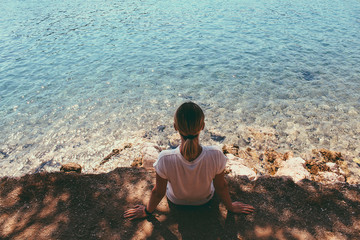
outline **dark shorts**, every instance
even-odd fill
[[[221,215],[219,209],[219,199],[215,196],[205,204],[197,206],[182,205],[178,205],[173,203],[167,198],[171,214],[175,219],[178,224],[178,229],[181,234],[183,239],[216,239],[221,236],[223,232],[223,228],[221,225]]]
[[[215,194],[212,199],[210,199],[207,203],[200,205],[182,205],[176,204],[171,202],[171,200],[167,198],[168,204],[170,209],[176,211],[204,211],[212,209],[218,208],[220,202],[219,201]]]

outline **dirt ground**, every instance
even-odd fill
[[[251,215],[235,215],[227,212],[222,204],[215,202],[205,208],[170,210],[165,198],[161,203],[153,216],[147,219],[131,221],[122,217],[124,211],[130,207],[147,201],[154,183],[154,174],[137,168],[118,168],[106,174],[88,174],[42,173],[24,176],[20,178],[0,178],[0,239],[87,239],[223,239],[360,239],[360,185],[339,184],[333,185],[325,185],[307,180],[297,184],[286,178],[262,177],[253,182],[243,178],[228,178],[232,199],[251,204],[257,209]]]

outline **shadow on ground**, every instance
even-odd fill
[[[297,184],[286,178],[263,177],[252,182],[244,178],[228,178],[232,199],[252,204],[257,211],[250,215],[235,215],[227,212],[222,205],[215,201],[204,208],[196,209],[170,210],[166,200],[162,201],[153,217],[145,220],[130,221],[122,217],[124,210],[137,204],[145,203],[148,199],[154,182],[153,174],[134,168],[119,168],[109,173],[96,175],[84,174],[42,173],[24,176],[20,178],[1,178],[0,183],[0,239],[138,239],[293,239],[360,239],[360,185],[337,184],[333,185],[324,185],[310,181],[304,181]]]

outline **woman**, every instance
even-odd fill
[[[200,206],[209,202],[213,197],[215,191],[228,210],[234,213],[244,213],[249,214],[255,209],[250,205],[239,202],[232,202],[230,197],[227,183],[224,177],[224,171],[227,159],[226,157],[218,147],[210,146],[202,146],[199,141],[199,134],[204,128],[204,114],[201,108],[196,104],[192,102],[185,102],[177,110],[174,117],[174,129],[179,132],[181,139],[181,143],[179,147],[175,149],[162,151],[154,165],[156,172],[156,184],[152,191],[150,199],[147,206],[139,205],[132,209],[127,210],[124,214],[124,217],[132,219],[143,218],[152,213],[166,193],[170,205]]]

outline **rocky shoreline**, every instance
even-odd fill
[[[357,153],[336,151],[325,148],[314,148],[306,152],[287,150],[278,146],[278,138],[275,132],[270,129],[249,127],[244,129],[240,140],[237,141],[222,134],[210,129],[206,129],[202,135],[201,140],[204,145],[216,145],[222,149],[224,153],[229,159],[226,171],[230,176],[247,176],[250,180],[254,180],[261,176],[279,176],[290,177],[296,182],[306,179],[322,183],[335,183],[339,182],[353,184],[360,184],[360,159]],[[135,138],[131,141],[124,143],[118,148],[112,150],[100,163],[97,168],[93,168],[94,172],[106,172],[115,167],[143,167],[151,171],[153,162],[155,162],[159,153],[163,150],[171,148],[175,148],[181,143],[176,132],[165,140],[155,133],[157,132],[160,134],[164,131],[169,129],[161,124],[158,128],[151,132],[145,132],[141,138]],[[126,161],[122,161],[125,157]]]
[[[226,169],[226,173],[230,176],[246,176],[251,180],[255,180],[261,176],[277,176],[290,177],[295,182],[305,179],[327,184],[339,182],[353,184],[360,184],[360,161],[356,158],[345,155],[340,152],[333,151],[326,149],[313,149],[310,153],[299,156],[295,156],[293,152],[289,151],[284,153],[279,152],[272,149],[257,150],[249,147],[244,149],[235,144],[230,145],[219,145],[229,160]],[[137,150],[140,151],[131,163],[131,167],[144,168],[149,171],[153,171],[152,165],[156,160],[159,154],[163,149],[155,143],[147,142],[142,144]],[[99,169],[95,169],[97,172],[106,163],[120,157],[121,153],[126,150],[131,151],[133,145],[128,143],[117,149],[113,149],[111,153],[106,156],[99,165]],[[178,146],[174,140],[173,147]]]
[[[275,175],[281,163],[293,157],[303,159],[311,175],[310,180],[323,181],[319,178],[325,178],[337,177],[327,172],[334,172],[339,175],[339,180],[351,183],[359,182],[360,176],[360,148],[349,143],[346,148],[343,144],[328,144],[316,143],[302,135],[301,139],[291,137],[270,127],[235,125],[232,132],[227,131],[219,131],[209,123],[200,136],[202,145],[216,145],[224,149],[225,154],[233,154],[228,156],[232,166],[240,164],[244,165],[260,176],[265,175]],[[26,155],[20,155],[16,158],[18,151],[0,145],[0,158],[3,167],[0,176],[7,176],[20,177],[26,174],[45,172],[56,172],[64,164],[71,162],[82,165],[82,172],[88,174],[107,173],[118,167],[142,166],[143,149],[147,147],[152,146],[160,150],[175,148],[179,145],[179,137],[170,124],[162,125],[154,124],[154,127],[147,130],[132,131],[116,138],[109,137],[109,141],[99,144],[95,141],[90,142],[68,141],[60,149],[58,145],[45,146],[36,150],[19,146],[20,151],[28,151]],[[322,156],[320,152],[328,151],[340,154],[337,159]],[[236,148],[235,152],[230,148]]]

